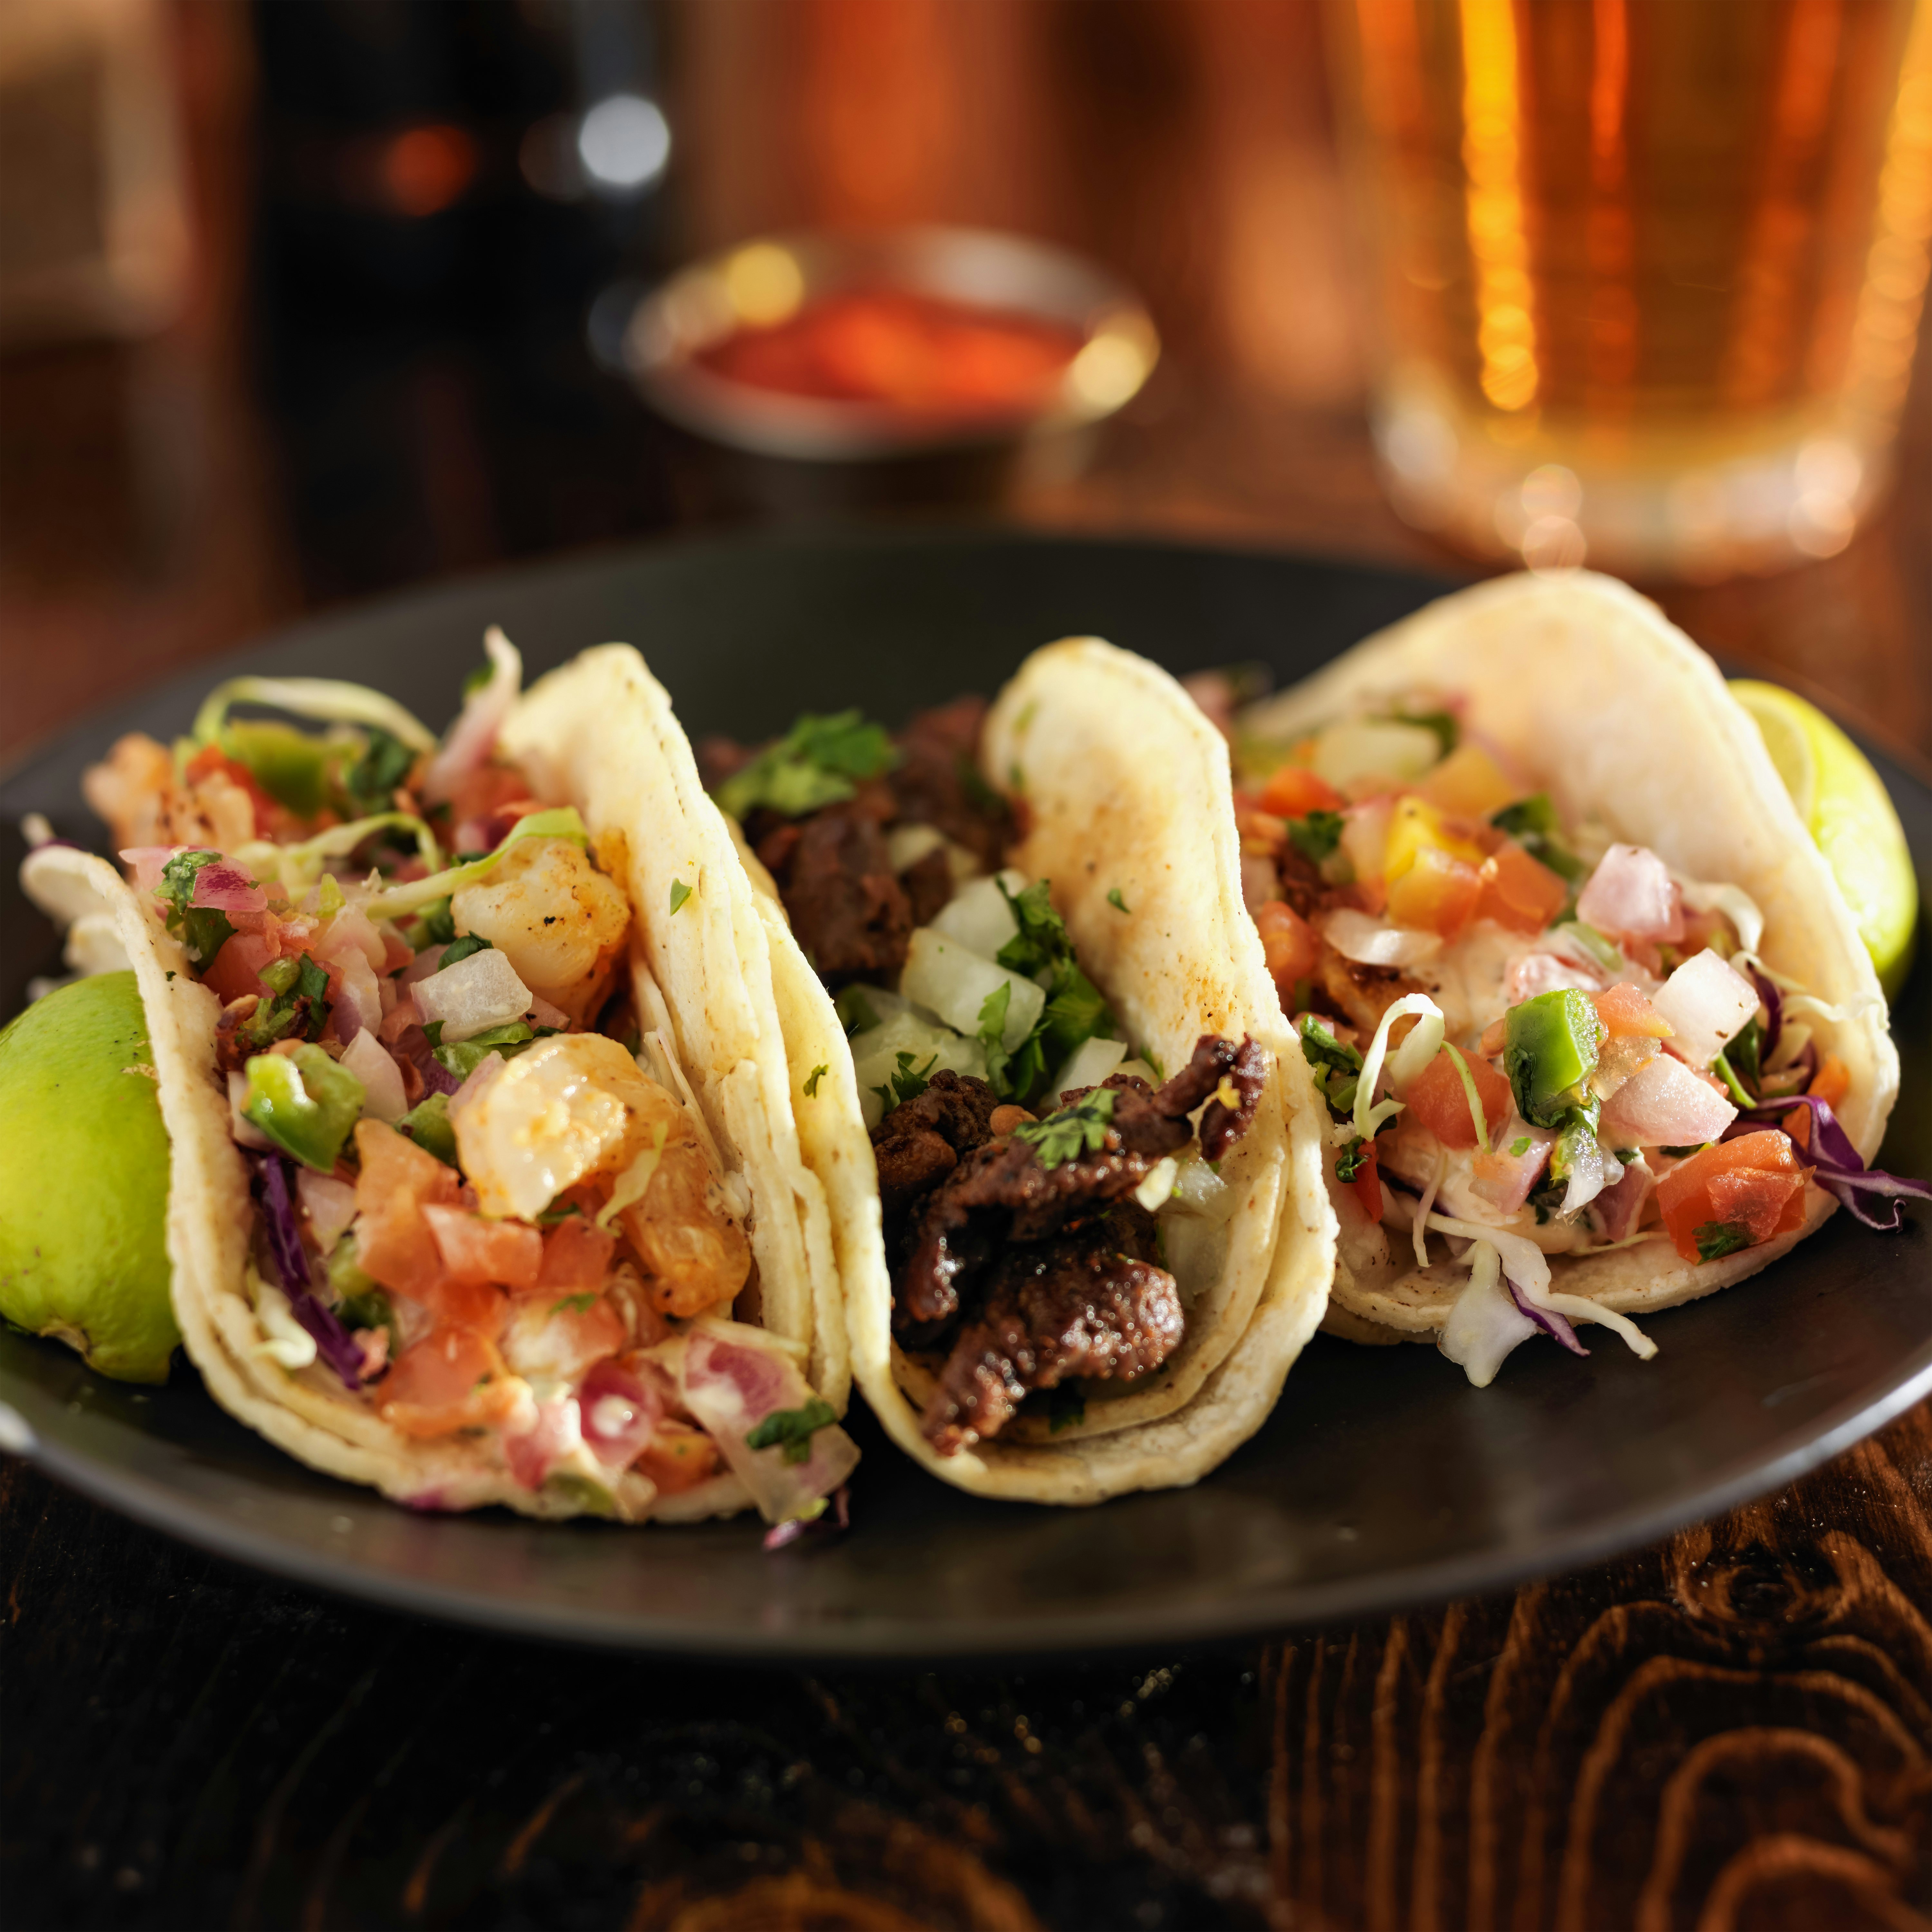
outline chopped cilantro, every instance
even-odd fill
[[[1391,715],[1392,721],[1427,728],[1437,736],[1440,757],[1446,757],[1456,748],[1460,740],[1460,723],[1453,714],[1445,710],[1439,710],[1423,712],[1397,711]]]
[[[1491,816],[1491,824],[1514,838],[1528,852],[1564,880],[1573,883],[1582,876],[1585,868],[1562,838],[1552,804],[1546,794],[1538,794],[1504,807]]]
[[[421,952],[433,944],[452,943],[456,939],[449,897],[446,896],[424,905],[415,920],[403,926],[404,937],[416,951]]]
[[[820,1064],[814,1066],[808,1077],[803,1084],[802,1091],[808,1097],[816,1097],[820,1081],[829,1071],[829,1066],[826,1064]]]
[[[210,866],[225,862],[218,850],[201,849],[179,852],[166,861],[154,896],[167,903],[166,929],[182,940],[191,964],[206,967],[236,929],[223,913],[213,908],[194,908],[191,904],[200,873]]]
[[[1288,837],[1298,852],[1310,862],[1318,865],[1333,854],[1339,844],[1345,825],[1344,816],[1340,812],[1318,809],[1288,821]]]
[[[669,896],[669,909],[670,915],[675,915],[686,902],[692,896],[692,889],[680,880],[674,879]]]
[[[1100,1087],[1090,1091],[1075,1105],[1058,1110],[1040,1120],[1022,1124],[1015,1130],[1014,1138],[1034,1147],[1040,1166],[1051,1170],[1086,1153],[1099,1150],[1104,1144],[1116,1098],[1114,1090]]]
[[[923,1067],[915,1067],[916,1054],[908,1051],[901,1051],[896,1054],[896,1070],[890,1075],[887,1082],[871,1090],[879,1095],[886,1112],[916,1097],[926,1090],[932,1072],[937,1064],[937,1054],[929,1058]]]
[[[836,1423],[837,1417],[830,1404],[815,1395],[800,1408],[775,1412],[764,1418],[746,1436],[746,1446],[754,1450],[774,1448],[781,1449],[784,1463],[794,1466],[806,1463],[812,1455],[811,1437],[819,1430]]]
[[[1068,1428],[1082,1425],[1086,1417],[1084,1396],[1078,1382],[1062,1382],[1045,1393],[1045,1405],[1051,1433],[1057,1434]]]
[[[1015,938],[1003,946],[996,956],[998,963],[1008,970],[1029,975],[1073,960],[1073,948],[1064,922],[1052,904],[1050,882],[1042,879],[1014,895],[1000,879],[995,880],[1012,914],[1018,929]]]
[[[436,969],[439,972],[483,950],[493,950],[490,942],[478,935],[472,934],[462,936],[449,943],[440,959]]]
[[[1336,1169],[1338,1180],[1349,1182],[1355,1179],[1366,1162],[1372,1156],[1372,1150],[1360,1136],[1355,1136],[1338,1152]]]
[[[1617,1148],[1612,1150],[1619,1162],[1627,1166],[1634,1164],[1640,1157],[1640,1150],[1636,1148]]]
[[[1125,902],[1120,889],[1117,886],[1109,890],[1106,896],[1107,902],[1116,910],[1124,914],[1130,914],[1130,909]]]
[[[1520,1159],[1528,1153],[1532,1142],[1528,1136],[1521,1136],[1511,1144],[1510,1152],[1512,1158]]]
[[[464,677],[460,688],[462,697],[465,699],[480,691],[488,684],[493,674],[493,666],[487,661],[483,664],[474,668]]]
[[[358,815],[367,816],[389,808],[394,793],[409,776],[416,755],[407,746],[380,727],[365,727],[365,745],[360,755],[342,770],[340,782],[343,789],[358,808]]]
[[[1749,1229],[1739,1223],[1713,1221],[1699,1225],[1694,1231],[1700,1261],[1706,1262],[1722,1257],[1752,1245]]]
[[[262,1050],[284,1038],[298,1038],[311,1042],[319,1040],[328,1018],[327,971],[308,954],[276,958],[261,970],[257,977],[268,992],[250,1016],[237,1028],[237,1036],[256,1050]]]
[[[439,1039],[431,1044],[436,1061],[455,1078],[465,1080],[490,1053],[496,1052],[506,1059],[513,1058],[536,1040],[554,1034],[557,1029],[548,1028],[532,1028],[527,1022],[518,1021],[490,1028],[458,1042],[443,1046]]]
[[[1760,1087],[1762,1078],[1760,1064],[1763,1034],[1758,1021],[1754,1016],[1725,1046],[1723,1056],[1738,1079],[1754,1094]]]
[[[1724,1082],[1732,1100],[1740,1109],[1748,1110],[1756,1104],[1755,1096],[1746,1090],[1725,1052],[1720,1052],[1715,1056],[1711,1069]]]
[[[448,1095],[441,1093],[430,1094],[397,1122],[398,1130],[445,1164],[455,1168],[458,1163],[454,1131],[448,1115]]]
[[[1346,1116],[1353,1108],[1363,1060],[1358,1049],[1340,1042],[1312,1014],[1304,1016],[1299,1028],[1304,1053],[1318,1088],[1336,1116]]]
[[[1660,1150],[1667,1156],[1676,1158],[1688,1157],[1700,1151],[1708,1142],[1676,1146],[1666,1145],[1662,1147]]]
[[[1012,1056],[1016,1066],[1032,1048],[1037,1066],[1006,1073],[1011,1096],[1019,1099],[1032,1092],[1051,1058],[1062,1060],[1088,1038],[1114,1036],[1116,1023],[1103,996],[1078,967],[1064,922],[1052,906],[1049,883],[1042,879],[1014,894],[998,882],[1018,930],[998,953],[998,963],[1009,970],[1036,977],[1044,973],[1052,976],[1046,983],[1048,1000],[1034,1034]],[[986,1037],[986,1013],[982,1011],[981,1034]]]
[[[583,1313],[587,1312],[598,1298],[596,1292],[585,1292],[563,1297],[552,1304],[550,1312],[553,1316],[566,1312]]]
[[[857,782],[876,777],[896,764],[898,758],[883,727],[864,722],[860,712],[855,709],[828,716],[802,715],[782,740],[769,747],[718,788],[714,796],[721,808],[741,819],[761,806],[796,818],[855,795]]]

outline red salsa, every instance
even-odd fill
[[[742,328],[697,353],[698,364],[738,383],[796,396],[879,404],[922,417],[970,418],[1026,413],[1050,403],[1084,338],[1077,328],[1060,322],[910,291],[878,289],[836,292],[812,299],[776,326]]]

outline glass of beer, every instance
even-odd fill
[[[1388,489],[1403,517],[1464,547],[1550,568],[1590,562],[1637,574],[1706,578],[1834,554],[1884,488],[1918,333],[1932,229],[1932,0],[1330,0],[1346,146],[1378,299],[1373,433]]]

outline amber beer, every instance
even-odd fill
[[[1532,562],[1710,574],[1840,549],[1882,484],[1918,336],[1932,226],[1932,0],[1333,0],[1346,120],[1382,333],[1375,407],[1377,445],[1394,500],[1406,517],[1483,551],[1520,553]]]

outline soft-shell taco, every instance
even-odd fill
[[[1876,1226],[1897,1225],[1897,1195],[1924,1190],[1870,1171],[1899,1082],[1883,998],[1851,915],[1746,715],[1709,659],[1644,600],[1612,580],[1507,578],[1441,601],[1238,720],[1245,885],[1278,990],[1330,1105],[1328,1180],[1341,1228],[1329,1326],[1358,1340],[1436,1340],[1480,1383],[1517,1342],[1541,1330],[1576,1350],[1575,1322],[1607,1324],[1642,1354],[1654,1349],[1628,1318],[1711,1292],[1757,1271],[1816,1228],[1840,1201]]]
[[[800,1155],[764,930],[723,822],[704,796],[663,693],[628,646],[592,650],[522,694],[518,654],[493,632],[490,667],[442,742],[380,694],[322,680],[238,680],[212,695],[191,739],[174,749],[130,737],[88,776],[88,798],[112,826],[131,885],[98,858],[50,846],[29,856],[28,889],[64,908],[95,967],[122,952],[139,977],[173,1159],[167,1224],[175,1310],[191,1359],[226,1408],[304,1462],[420,1507],[691,1520],[755,1504],[775,1522],[814,1516],[857,1460],[840,1427],[850,1378],[825,1192]],[[238,701],[330,722],[324,735],[228,716]]]
[[[983,1494],[1072,1504],[1194,1480],[1259,1425],[1323,1310],[1334,1226],[1321,1176],[1321,1106],[1285,1024],[1240,893],[1226,747],[1166,673],[1096,640],[1071,640],[1036,652],[991,708],[968,700],[916,719],[895,743],[854,714],[808,719],[755,757],[724,743],[705,748],[719,802],[743,822],[748,870],[762,883],[778,1004],[794,1065],[812,1069],[798,1103],[801,1150],[831,1200],[856,1380],[895,1440],[946,1480]]]

